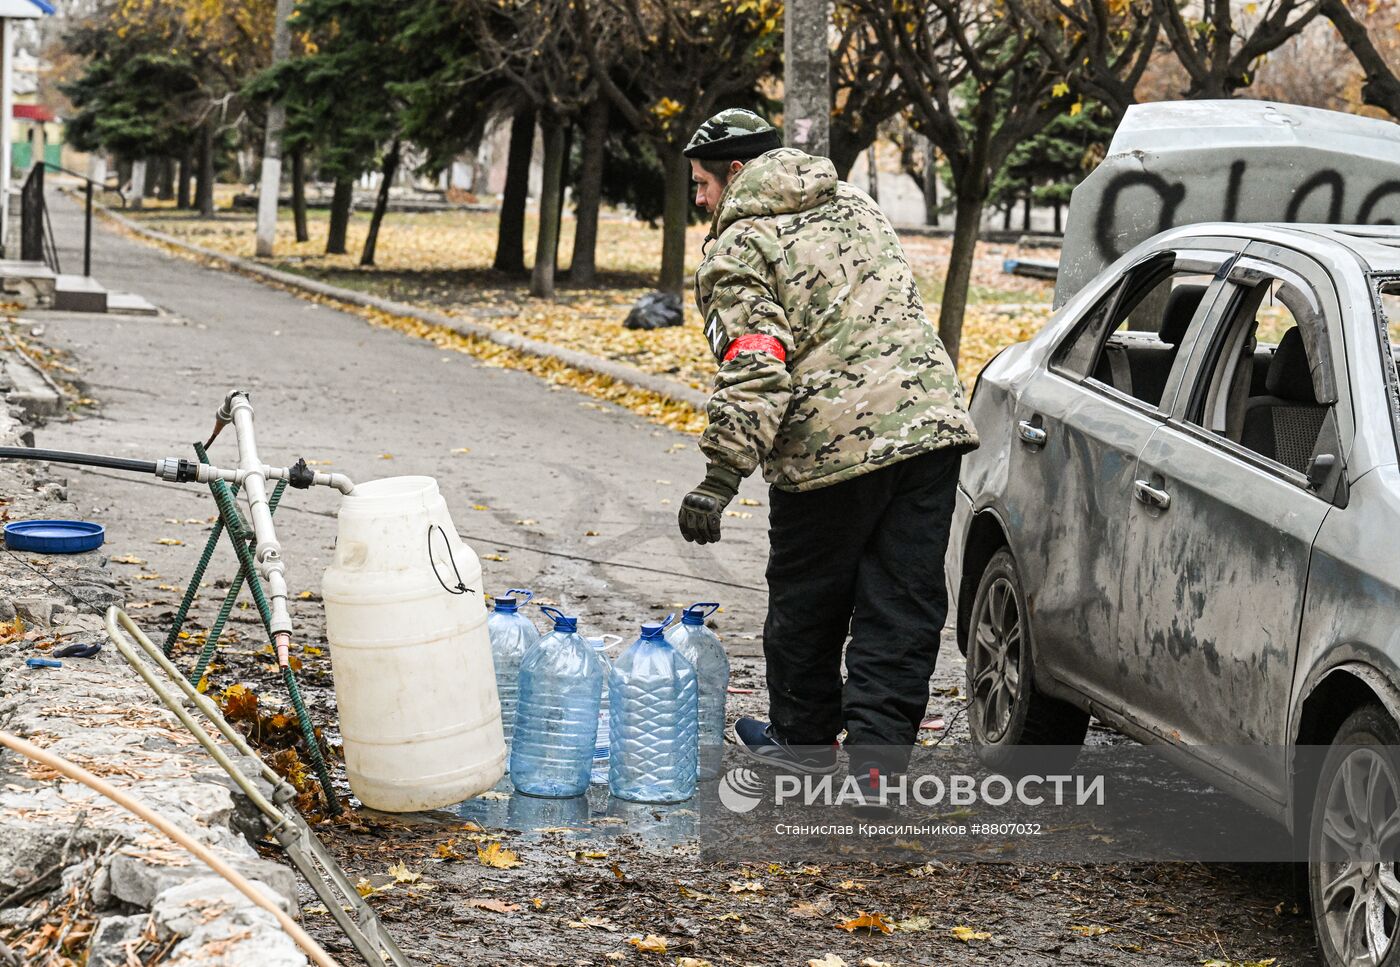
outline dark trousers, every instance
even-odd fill
[[[772,720],[782,738],[799,745],[829,745],[844,727],[853,767],[885,761],[889,752],[908,754],[924,712],[948,606],[943,567],[961,455],[943,449],[913,457],[844,482],[801,493],[770,489],[769,607],[763,635]],[[849,632],[845,656],[847,677],[843,688],[840,659]],[[869,760],[858,761],[861,746],[869,747]]]

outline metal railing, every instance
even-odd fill
[[[44,196],[44,173],[47,168],[79,179],[84,183],[85,205],[83,254],[83,276],[91,276],[92,227],[94,206],[94,186],[116,192],[126,204],[119,185],[110,187],[87,176],[46,160],[34,163],[21,191],[21,215],[20,238],[21,259],[28,261],[42,261],[56,273],[60,272],[58,255],[51,221]]]

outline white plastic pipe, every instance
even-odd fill
[[[189,836],[172,823],[116,787],[83,768],[8,732],[0,730],[0,744],[23,756],[48,767],[90,788],[148,823],[203,862],[257,906],[267,911],[318,967],[339,967],[338,963],[284,911],[203,844]]]
[[[207,483],[215,479],[221,479],[232,484],[242,485],[248,474],[249,470],[222,468],[206,464],[200,464],[196,472],[196,480],[201,483]],[[345,495],[352,494],[355,486],[352,480],[345,474],[315,472],[313,476],[312,486],[325,486],[336,489]],[[261,466],[262,476],[267,480],[275,480],[290,479],[291,472],[289,467]]]
[[[240,459],[240,469],[244,471],[243,493],[248,503],[251,520],[257,542],[255,561],[259,572],[267,586],[272,618],[269,629],[278,648],[279,663],[286,664],[284,649],[289,645],[292,626],[287,605],[288,597],[284,563],[269,508],[264,465],[258,456],[253,421],[253,409],[246,395],[235,391],[226,398],[224,408],[229,414],[235,429]]]

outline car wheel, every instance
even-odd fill
[[[994,554],[983,573],[974,600],[968,634],[967,679],[969,726],[973,745],[982,762],[993,769],[1023,771],[1029,767],[1044,768],[1047,764],[1042,751],[1034,762],[1024,761],[1024,746],[1081,746],[1090,720],[1085,711],[1037,692],[1034,685],[1031,632],[1025,596],[1016,563],[1008,548]],[[1072,752],[1054,765],[1067,767],[1074,762]]]
[[[1395,860],[1400,856],[1400,729],[1383,708],[1372,704],[1355,711],[1341,726],[1324,760],[1315,794],[1309,826],[1309,891],[1313,922],[1322,958],[1329,967],[1362,967],[1400,962],[1397,928],[1400,924],[1400,884]]]

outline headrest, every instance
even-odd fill
[[[1184,284],[1175,287],[1170,293],[1158,335],[1159,340],[1174,346],[1178,345],[1187,333],[1189,325],[1207,290],[1207,286],[1200,284]]]
[[[1300,330],[1295,326],[1284,333],[1275,351],[1266,375],[1266,390],[1270,395],[1289,401],[1316,404],[1316,398],[1312,382],[1310,365]]]

